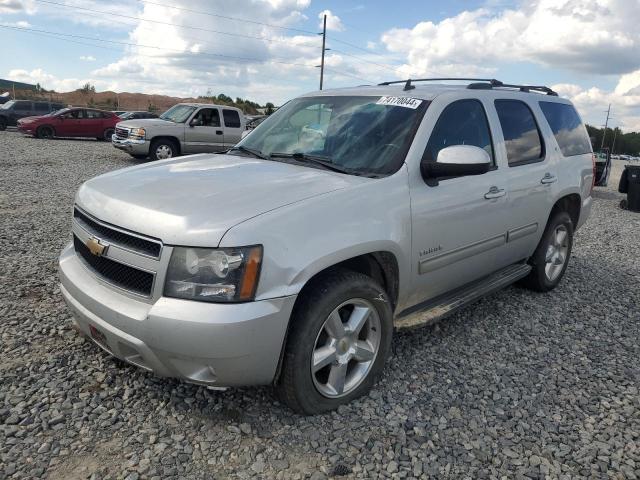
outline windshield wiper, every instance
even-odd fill
[[[301,152],[291,153],[275,153],[271,153],[270,158],[291,158],[303,162],[307,162],[322,167],[322,168],[340,173],[351,174],[357,173],[352,170],[334,164],[329,157],[324,157],[306,154]]]
[[[260,151],[256,149],[250,148],[243,146],[235,146],[228,151],[230,152],[236,150],[253,155],[254,157],[259,158],[265,160],[269,160],[269,157]]]

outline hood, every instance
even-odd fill
[[[30,123],[34,121],[40,120],[44,116],[30,116],[28,117],[24,117],[19,119],[18,122],[26,123]]]
[[[248,219],[289,204],[371,180],[308,167],[232,155],[215,154],[201,154],[123,169],[91,179],[81,186],[75,199],[79,206],[100,220],[143,234],[161,239],[165,244],[191,246],[217,246],[227,230]]]
[[[126,120],[118,122],[117,126],[129,128],[162,127],[167,127],[174,128],[177,126],[184,126],[184,124],[177,123],[165,120],[158,118],[152,119],[140,119]]]

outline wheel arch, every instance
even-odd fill
[[[150,141],[150,148],[153,143],[159,140],[171,140],[175,145],[178,151],[178,155],[182,154],[181,153],[181,145],[180,141],[177,136],[169,135],[157,135],[159,136],[154,136]]]
[[[558,199],[552,208],[549,216],[549,220],[557,211],[564,211],[568,213],[572,221],[575,230],[577,228],[580,217],[582,203],[580,195],[576,193],[569,193]]]
[[[42,124],[37,127],[35,131],[36,135],[37,137],[42,128],[50,128],[52,132],[52,136],[56,136],[56,130],[54,126],[50,124]]]

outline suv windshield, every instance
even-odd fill
[[[162,114],[159,118],[177,123],[184,123],[188,119],[191,114],[196,108],[195,106],[183,105],[176,105]]]
[[[314,157],[353,174],[387,175],[395,172],[402,163],[415,132],[415,127],[425,111],[427,102],[419,99],[406,102],[395,97],[363,96],[321,96],[298,98],[286,104],[269,117],[238,145],[275,159],[286,158],[316,166],[318,162],[309,161]]]

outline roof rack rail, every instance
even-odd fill
[[[466,81],[475,82],[469,84],[466,88],[473,89],[511,88],[513,88],[525,92],[536,91],[546,93],[547,95],[558,96],[557,93],[548,87],[544,86],[506,84],[501,81],[496,79],[476,78],[450,77],[442,77],[438,78],[410,79],[405,80],[389,81],[378,84],[384,86],[404,83],[404,91],[410,90],[415,88],[412,82],[445,81]]]

